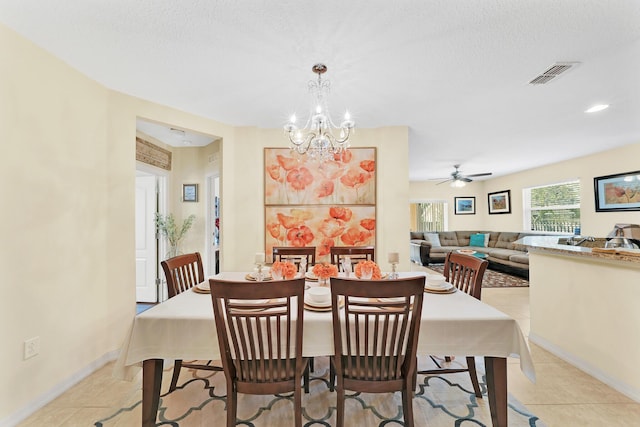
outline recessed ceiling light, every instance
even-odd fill
[[[592,113],[601,111],[608,108],[610,106],[607,104],[598,104],[593,106],[584,112],[588,113]]]

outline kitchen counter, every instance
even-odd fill
[[[552,255],[558,255],[584,258],[585,260],[621,262],[636,266],[640,269],[640,249],[622,249],[618,248],[612,249],[585,247],[587,246],[574,246],[563,244],[558,244],[558,240],[561,236],[529,236],[514,242],[514,244],[526,247],[530,253],[535,252],[544,253]]]

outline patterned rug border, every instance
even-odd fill
[[[506,273],[496,271],[487,269],[484,276],[482,287],[485,288],[496,288],[519,287],[529,287],[529,281],[524,278]],[[430,264],[427,268],[437,271],[441,273],[444,271],[444,264]]]
[[[480,384],[484,399],[478,399],[474,394],[467,374],[419,376],[419,381],[414,398],[414,414],[418,417],[426,411],[430,414],[428,419],[415,425],[423,425],[427,420],[429,427],[460,426],[473,426],[490,427],[490,421],[485,374],[479,372]],[[186,370],[176,390],[161,395],[157,426],[185,427],[199,425],[205,418],[225,416],[226,396],[223,373]],[[358,426],[383,427],[404,426],[401,404],[398,393],[390,400],[379,399],[379,394],[346,392],[347,411],[358,411]],[[289,393],[273,396],[247,397],[256,399],[247,411],[247,402],[240,406],[245,408],[239,413],[236,425],[250,427],[273,426],[273,421],[285,422],[290,414],[293,397]],[[324,368],[311,377],[310,385],[317,398],[303,397],[303,426],[308,427],[322,426],[331,427],[332,417],[335,418],[335,402],[330,403],[336,394],[328,391],[328,369]],[[509,393],[508,397],[509,425],[525,427],[547,427],[544,423]],[[120,407],[116,406],[113,413],[95,422],[94,427],[105,427],[122,424],[122,417],[139,417],[141,401],[137,399]],[[167,368],[162,377],[171,377],[172,368]],[[265,422],[260,416],[271,413]]]

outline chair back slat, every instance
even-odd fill
[[[253,282],[233,282],[214,279],[210,279],[211,293],[223,365],[225,372],[230,372],[238,382],[262,384],[292,382],[302,367],[302,337],[304,278],[279,281],[277,287]]]
[[[448,282],[453,285],[461,291],[466,293],[478,299],[481,299],[482,283],[484,275],[488,265],[488,261],[472,256],[453,252],[449,252],[445,258],[444,275]]]
[[[330,251],[331,263],[340,266],[343,258],[348,257],[351,259],[352,265],[354,265],[358,262],[367,260],[371,261],[375,261],[375,250],[373,246],[361,246],[357,247],[353,246],[337,246],[335,247],[331,247]]]
[[[423,300],[424,276],[415,278],[380,281],[368,281],[332,278],[331,282],[333,306],[334,344],[336,351],[336,372],[340,383],[340,375],[348,379],[363,381],[401,381],[408,371],[415,370],[415,353]],[[338,302],[340,298],[344,298],[344,307],[340,309]]]
[[[306,259],[306,269],[308,270],[315,263],[316,255],[316,247],[290,247],[274,246],[272,250],[272,255],[273,261],[280,261],[284,262],[288,261],[294,263],[298,270],[302,259]]]
[[[199,283],[204,282],[204,272],[202,260],[200,253],[199,252],[181,255],[162,261],[161,263],[165,276],[167,284],[168,297],[170,298],[191,288]]]

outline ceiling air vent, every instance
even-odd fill
[[[560,62],[554,64],[530,81],[529,84],[537,85],[542,84],[546,84],[552,81],[561,75],[579,64],[579,62]]]

